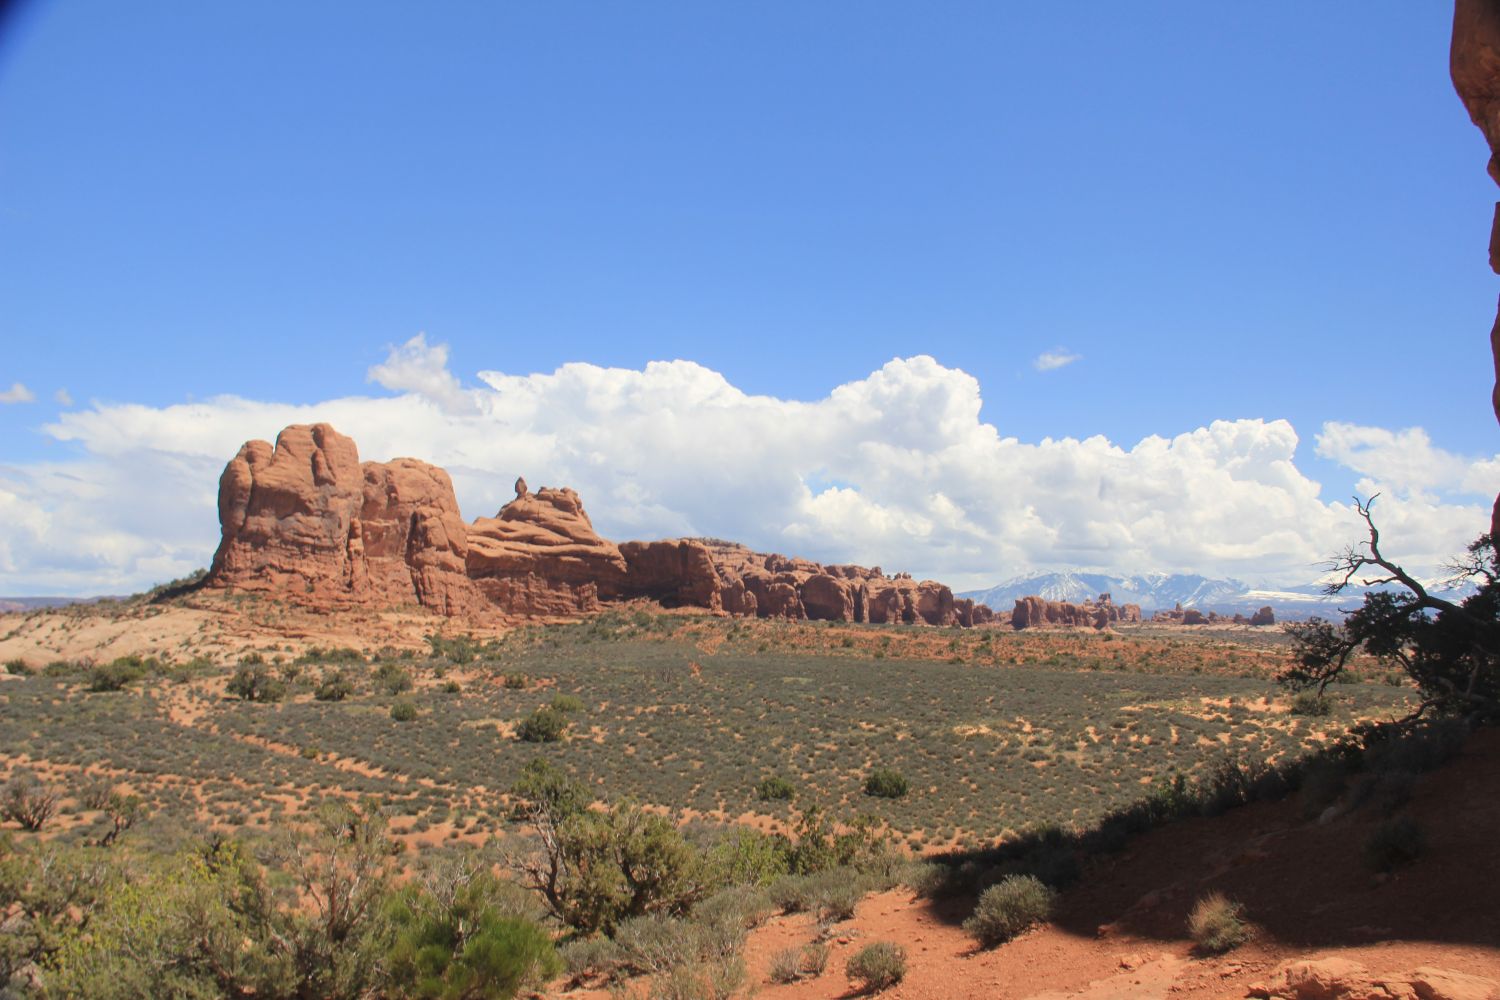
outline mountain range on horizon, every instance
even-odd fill
[[[1197,574],[1148,573],[1126,576],[1083,572],[1057,571],[1020,575],[989,588],[962,592],[957,596],[988,605],[997,612],[1008,611],[1018,599],[1035,595],[1050,601],[1080,602],[1096,600],[1101,594],[1109,593],[1114,604],[1139,604],[1145,614],[1178,606],[1228,614],[1249,614],[1269,605],[1281,619],[1302,619],[1314,616],[1337,617],[1359,605],[1367,588],[1352,586],[1340,595],[1328,596],[1321,581],[1288,586],[1252,585],[1234,578],[1215,578]],[[1433,593],[1456,599],[1467,593],[1468,589],[1451,590],[1438,581],[1422,581]]]

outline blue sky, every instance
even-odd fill
[[[649,361],[691,360],[745,394],[813,404],[901,359],[925,356],[978,382],[982,423],[1023,444],[1100,435],[1125,451],[1152,435],[1172,439],[1220,421],[1284,421],[1295,429],[1295,465],[1326,506],[1362,485],[1390,483],[1451,510],[1420,523],[1445,542],[1470,535],[1485,483],[1393,478],[1315,440],[1329,422],[1386,430],[1389,457],[1416,427],[1446,469],[1494,459],[1487,341],[1497,288],[1485,258],[1494,186],[1483,171],[1487,152],[1447,81],[1448,12],[1434,3],[1262,4],[519,4],[72,4],[32,0],[3,24],[0,78],[0,390],[19,382],[35,400],[0,406],[0,488],[54,536],[79,512],[36,484],[106,462],[108,448],[65,422],[68,413],[119,426],[121,406],[154,410],[221,397],[298,406],[412,391],[401,379],[371,382],[371,369],[420,332],[464,391],[479,391],[478,371],[543,377],[572,362],[644,372]],[[13,537],[0,542],[0,562],[21,589],[128,585],[193,560],[194,540],[153,561]],[[848,553],[816,531],[787,533],[789,518],[660,501],[622,512],[631,490],[600,477],[594,519],[625,531],[743,529],[753,542]],[[1085,512],[1020,553],[976,544],[960,571],[976,578],[1049,563],[1044,538],[1090,530]],[[796,474],[815,496],[852,483],[815,455]],[[224,440],[276,434],[244,412]],[[879,504],[895,526],[854,555],[908,531],[895,500]],[[1140,549],[1128,556],[1166,565],[1193,555]],[[371,457],[386,457],[374,428],[355,435]],[[1203,570],[1246,568],[1202,551]],[[131,447],[169,453],[176,443],[138,439]],[[191,537],[213,539],[211,506]],[[919,568],[954,574],[948,555]],[[1039,371],[1043,354],[1076,361]]]

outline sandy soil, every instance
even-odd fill
[[[784,985],[769,981],[772,955],[817,940],[820,931],[810,915],[778,916],[751,934],[745,954],[755,996],[777,1000],[808,1000],[858,995],[842,972],[849,956],[871,941],[894,941],[907,948],[906,981],[879,995],[897,1000],[1012,998],[1019,1000],[1163,1000],[1170,998],[1241,998],[1287,960],[1335,956],[1359,962],[1375,973],[1431,966],[1500,980],[1500,864],[1494,856],[1493,832],[1500,823],[1500,732],[1481,732],[1458,759],[1420,781],[1407,812],[1420,823],[1428,842],[1421,859],[1390,876],[1373,875],[1363,864],[1359,845],[1383,817],[1368,808],[1326,823],[1302,820],[1297,800],[1249,806],[1218,817],[1184,821],[1139,837],[1120,855],[1095,863],[1062,899],[1054,921],[994,950],[979,950],[959,926],[972,908],[972,899],[930,903],[900,889],[871,896],[828,937],[829,960],[822,976]],[[1186,933],[1187,915],[1198,898],[1215,889],[1244,904],[1255,931],[1252,941],[1225,956],[1199,957]],[[603,1000],[605,992],[579,990],[561,996]]]

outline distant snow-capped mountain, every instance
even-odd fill
[[[1366,588],[1352,586],[1343,594],[1329,597],[1320,582],[1281,587],[1252,586],[1235,579],[1217,579],[1195,574],[1151,573],[1124,577],[1090,573],[1052,572],[1014,578],[991,588],[960,593],[958,597],[971,598],[998,611],[1009,611],[1019,598],[1035,595],[1051,601],[1081,603],[1108,592],[1114,604],[1139,604],[1145,613],[1177,606],[1227,614],[1249,614],[1269,605],[1280,619],[1304,619],[1315,615],[1335,619],[1360,605]],[[1439,581],[1423,581],[1432,594],[1456,601],[1472,592],[1472,586],[1450,591]]]
[[[1035,595],[1051,601],[1079,602],[1096,599],[1101,593],[1109,593],[1114,604],[1137,603],[1144,609],[1172,608],[1178,604],[1208,610],[1217,609],[1220,603],[1236,599],[1251,589],[1245,583],[1231,579],[1213,579],[1201,575],[1155,573],[1125,577],[1089,573],[1055,572],[1015,578],[988,589],[963,593],[959,596],[972,598],[993,608],[1007,610],[1020,598]]]

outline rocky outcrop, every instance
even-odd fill
[[[1267,982],[1250,984],[1248,996],[1265,1000],[1372,1000],[1376,998],[1418,998],[1422,1000],[1500,1000],[1500,983],[1493,979],[1430,966],[1419,967],[1407,972],[1371,973],[1362,963],[1339,957],[1327,957],[1318,959],[1301,959],[1281,964]]]
[[[1257,627],[1274,625],[1276,620],[1273,608],[1270,606],[1263,606],[1248,619],[1248,624]]]
[[[993,622],[993,612],[985,605],[956,599],[948,586],[932,581],[915,581],[906,573],[887,578],[880,569],[844,564],[824,565],[808,560],[755,552],[744,546],[717,540],[703,540],[716,568],[723,593],[741,590],[756,601],[752,612],[759,617],[857,622],[971,626]],[[724,610],[737,613],[725,599]]]
[[[468,530],[467,574],[487,602],[506,612],[521,615],[565,615],[599,610],[601,593],[618,593],[626,577],[627,563],[619,548],[596,533],[575,491],[565,488],[527,492],[524,480],[517,480],[517,496],[492,518],[478,518]]]
[[[704,538],[616,544],[598,535],[574,490],[548,487],[534,492],[518,477],[515,498],[492,517],[463,522],[450,478],[442,469],[414,459],[360,463],[355,443],[326,424],[288,426],[273,445],[249,441],[227,466],[220,480],[221,543],[205,586],[269,592],[306,604],[421,605],[442,614],[573,615],[598,611],[606,601],[645,598],[669,607],[697,607],[732,615],[837,621],[971,626],[994,621],[993,611],[981,604],[955,598],[948,586],[902,574],[887,579],[879,568],[822,564]]]
[[[359,519],[351,525],[351,573],[365,576],[371,596],[382,603],[405,603],[409,592],[417,603],[448,616],[473,612],[480,606],[479,594],[467,574],[468,528],[460,515],[451,480],[444,470],[414,459],[399,458],[387,463],[363,463],[364,493]],[[363,548],[363,563],[353,557],[356,537]]]
[[[625,542],[618,547],[626,563],[626,573],[621,585],[607,596],[646,597],[668,607],[692,606],[725,611],[721,583],[713,559],[707,547],[699,541],[686,539],[649,542]],[[729,600],[738,608],[744,608],[742,592]]]
[[[448,476],[443,470],[413,459],[361,464],[355,443],[326,424],[288,426],[273,446],[263,441],[248,441],[226,467],[220,479],[219,505],[221,540],[205,585],[277,593],[310,603],[420,604],[445,615],[475,611],[479,601],[465,570],[467,535]]]
[[[1472,120],[1485,136],[1492,153],[1487,165],[1490,177],[1500,185],[1500,0],[1456,0],[1450,55],[1450,72],[1455,88]],[[1500,421],[1500,314],[1490,332],[1490,345],[1495,376],[1492,392],[1492,409]],[[1500,203],[1496,204],[1489,244],[1489,260],[1493,271],[1500,274]],[[1492,513],[1491,535],[1500,539],[1500,497],[1497,497]]]
[[[1141,621],[1140,607],[1136,604],[1114,605],[1109,594],[1101,594],[1097,601],[1080,603],[1049,601],[1036,595],[1018,598],[1010,618],[1012,628],[1018,630],[1029,628],[1051,626],[1078,626],[1102,629],[1117,623],[1137,623]]]

